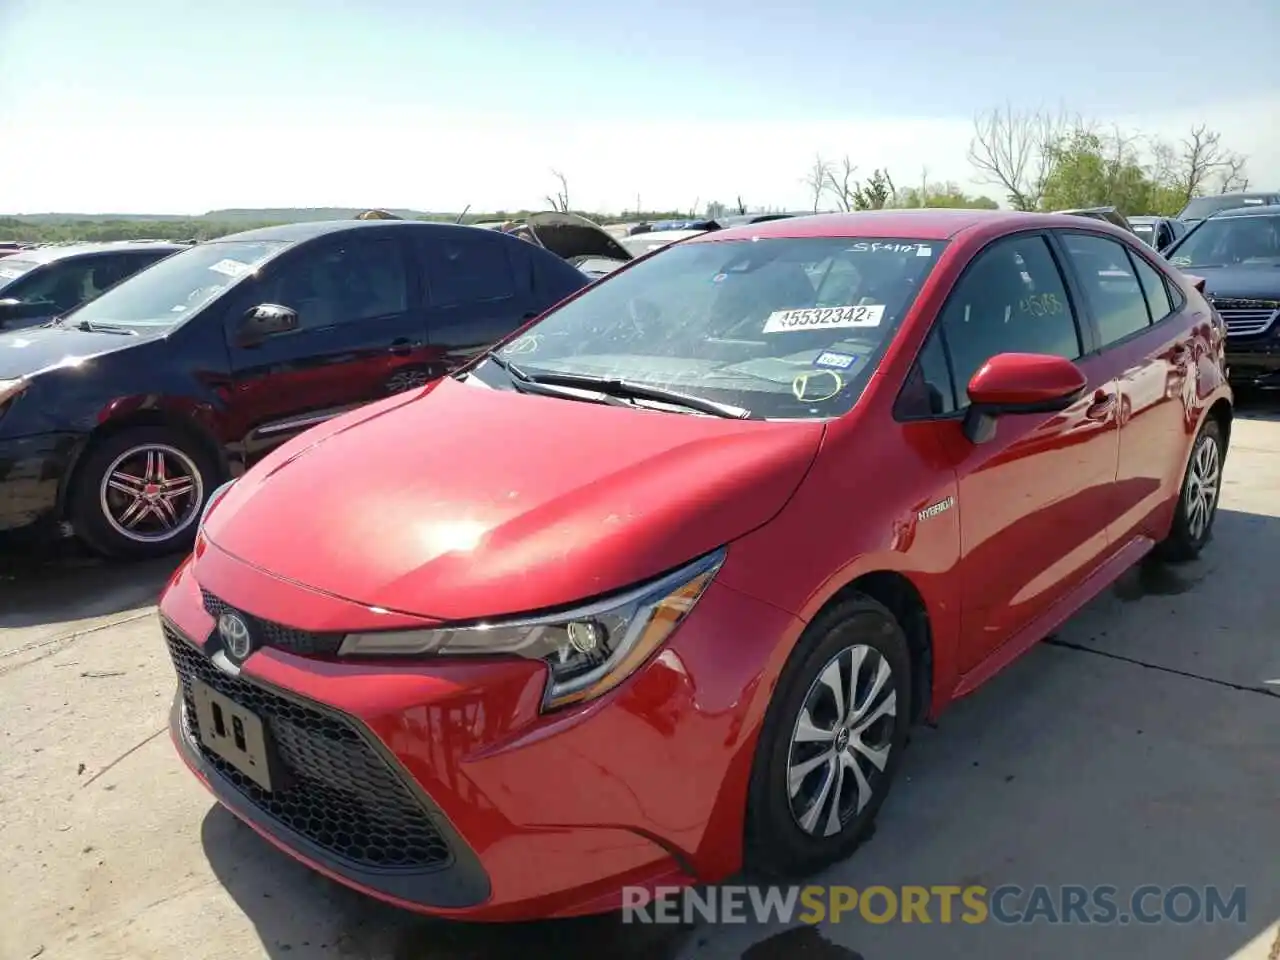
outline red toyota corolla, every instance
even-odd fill
[[[621,888],[716,881],[745,866],[774,875],[804,874],[848,855],[886,798],[911,723],[936,714],[1011,662],[1152,549],[1173,560],[1196,556],[1212,529],[1233,410],[1223,368],[1224,328],[1192,277],[1181,275],[1134,237],[1097,220],[1004,212],[922,211],[803,217],[711,233],[637,261],[560,305],[460,374],[328,422],[282,447],[210,501],[194,554],[165,589],[162,629],[180,679],[171,732],[181,756],[220,801],[267,839],[323,873],[381,899],[426,913],[495,920],[594,913],[619,907]]]

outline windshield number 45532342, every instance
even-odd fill
[[[778,311],[771,314],[766,321],[763,329],[763,333],[777,333],[804,330],[880,326],[886,306],[879,304],[869,305],[853,305],[824,308],[808,308]]]

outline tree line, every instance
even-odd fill
[[[1193,198],[1212,193],[1225,194],[1249,189],[1247,158],[1224,145],[1220,133],[1201,123],[1181,138],[1172,140],[1103,125],[1066,112],[1018,111],[1007,105],[976,116],[967,156],[977,182],[999,191],[1010,208],[1025,211],[1042,211],[1114,205],[1122,215],[1175,215]],[[813,212],[832,207],[842,211],[890,208],[929,207],[995,208],[997,204],[988,197],[968,194],[955,183],[931,183],[926,169],[917,184],[900,188],[887,169],[876,169],[863,181],[848,156],[833,162],[818,155],[803,180],[810,192]]]

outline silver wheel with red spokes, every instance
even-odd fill
[[[103,516],[109,527],[121,537],[138,544],[160,544],[178,537],[196,521],[204,500],[204,480],[200,469],[192,457],[176,447],[163,444],[146,444],[126,449],[110,462],[100,481],[99,500]]]

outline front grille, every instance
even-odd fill
[[[257,617],[233,607],[207,590],[201,588],[202,601],[205,609],[215,620],[225,612],[234,612],[246,620],[258,646],[268,646],[299,655],[336,655],[343,641],[343,634],[313,632],[302,630]]]
[[[377,754],[351,722],[336,713],[304,705],[278,695],[241,677],[232,677],[217,669],[201,652],[164,625],[165,638],[182,687],[184,730],[195,750],[258,809],[302,835],[332,855],[366,868],[422,870],[446,867],[451,861],[450,849],[430,817],[390,765]],[[269,731],[284,769],[284,783],[269,793],[201,743],[191,685],[196,679],[261,717]]]
[[[1280,302],[1264,300],[1217,299],[1213,301],[1226,324],[1229,337],[1250,336],[1264,333],[1271,327],[1280,311]]]

